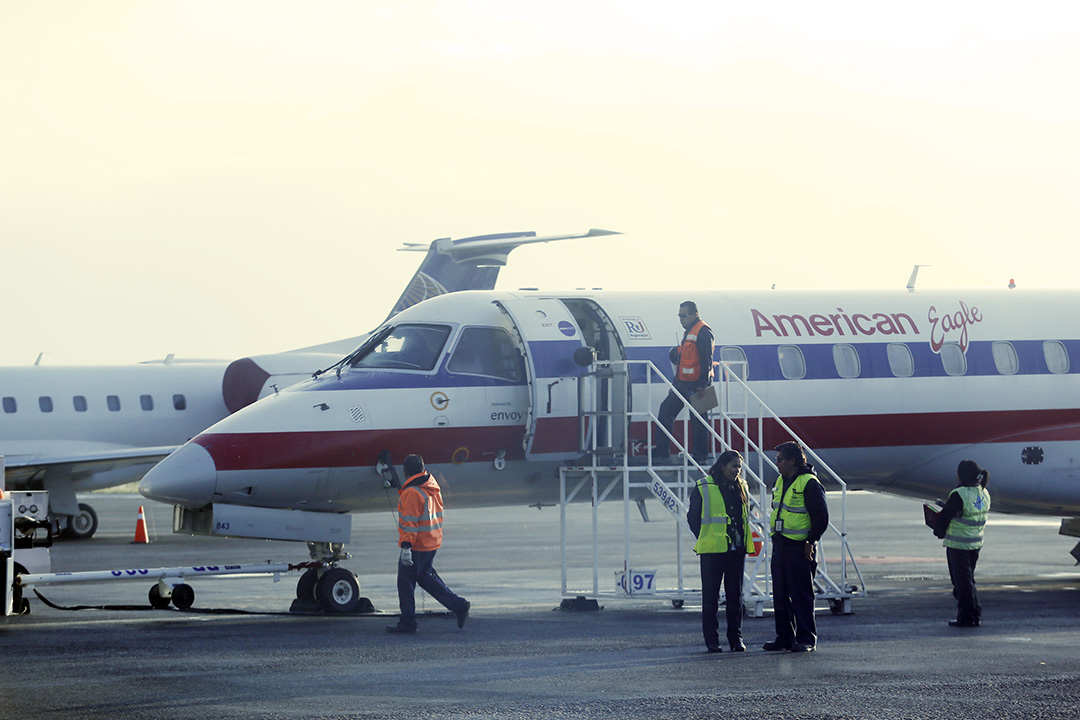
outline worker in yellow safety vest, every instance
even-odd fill
[[[813,466],[807,462],[803,449],[797,442],[786,442],[777,447],[776,465],[780,473],[774,486],[770,529],[772,541],[771,570],[776,638],[762,646],[767,651],[809,652],[816,650],[817,638],[814,611],[815,595],[813,581],[816,570],[816,544],[828,527],[829,518],[824,488],[813,472]]]
[[[989,479],[989,473],[972,460],[962,460],[958,466],[958,486],[952,490],[936,521],[935,534],[944,541],[954,596],[957,600],[958,610],[956,619],[949,621],[949,625],[955,627],[978,627],[981,623],[981,610],[975,586],[974,572],[983,542],[983,533],[991,501],[987,486]]]
[[[672,382],[675,389],[670,391],[660,406],[657,416],[658,423],[680,443],[684,444],[684,435],[674,433],[674,421],[683,408],[688,405],[692,396],[708,388],[712,383],[712,371],[714,348],[713,330],[700,318],[696,302],[686,301],[680,304],[678,318],[685,331],[680,345],[671,350],[671,361],[676,364],[675,376]],[[687,449],[696,461],[703,463],[708,456],[709,436],[706,426],[691,416],[691,445]],[[670,458],[671,441],[666,434],[659,432],[655,438],[654,463],[663,464]]]
[[[743,652],[746,648],[742,638],[743,596],[742,590],[746,555],[754,550],[749,514],[749,492],[742,474],[743,459],[739,453],[729,450],[721,454],[707,476],[700,479],[691,493],[687,521],[697,540],[693,549],[700,557],[702,588],[702,632],[708,652],[720,653],[718,613],[720,588],[722,583],[725,597],[727,641],[732,652]]]

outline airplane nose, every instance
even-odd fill
[[[165,503],[194,508],[201,507],[210,503],[216,487],[217,476],[215,463],[206,449],[200,445],[189,442],[179,448],[151,469],[140,482],[138,488],[140,494],[149,499]]]

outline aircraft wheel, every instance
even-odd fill
[[[357,608],[361,601],[359,584],[354,574],[342,568],[332,568],[324,573],[316,584],[315,593],[317,600],[324,611],[328,613],[348,613],[353,611]]]
[[[90,505],[79,503],[79,513],[68,518],[67,526],[63,532],[64,536],[73,539],[88,539],[93,536],[98,527],[98,519],[96,513]]]
[[[316,568],[310,568],[302,574],[297,583],[296,592],[296,596],[298,600],[309,602],[316,598],[316,587],[318,580],[318,573]]]
[[[195,592],[189,585],[182,583],[174,587],[171,600],[174,606],[180,610],[187,610],[193,605],[195,597]]]
[[[684,599],[673,599],[671,602],[674,609],[679,609],[683,608],[684,604]]]
[[[30,610],[29,601],[23,595],[24,588],[18,584],[14,584],[12,590],[12,602],[13,614],[29,614]],[[27,574],[25,568],[16,563],[14,566],[14,573],[16,577],[21,574]]]
[[[154,584],[150,589],[148,595],[150,605],[156,609],[162,609],[167,608],[171,600],[172,599],[162,596],[159,584]]]

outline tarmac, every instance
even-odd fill
[[[1080,718],[1080,572],[1068,552],[1075,540],[1057,535],[1058,519],[991,515],[976,576],[983,609],[983,627],[957,630],[946,625],[955,615],[943,548],[924,526],[919,502],[868,493],[850,493],[847,531],[868,595],[854,601],[850,615],[833,615],[824,602],[818,608],[819,649],[807,654],[763,652],[760,645],[774,637],[772,616],[743,621],[748,653],[706,654],[700,632],[700,604],[689,599],[680,610],[664,599],[603,597],[600,612],[562,611],[559,508],[446,509],[446,539],[435,563],[446,584],[473,603],[463,630],[429,597],[416,597],[423,614],[417,635],[387,635],[396,610],[396,529],[391,512],[354,516],[351,568],[378,612],[364,616],[289,615],[297,575],[192,580],[197,595],[191,611],[149,609],[147,580],[39,587],[41,594],[63,610],[51,607],[31,594],[31,614],[0,621],[0,718],[622,718]],[[99,511],[99,533],[90,541],[58,541],[51,551],[54,572],[307,560],[306,549],[296,544],[172,535],[171,510],[131,494],[94,494],[81,499]],[[657,569],[660,584],[676,581],[674,526],[657,504],[649,503],[650,524],[632,514],[634,564]],[[571,588],[592,586],[591,509],[585,505],[571,508],[568,563]],[[611,590],[623,562],[623,512],[618,503],[601,507],[600,540],[603,587]],[[146,507],[151,544],[131,544],[139,505]],[[683,568],[687,585],[697,587],[697,560],[685,542]],[[828,494],[835,515],[840,496]]]

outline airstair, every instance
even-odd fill
[[[698,465],[685,450],[689,445],[690,421],[677,423],[674,436],[656,422],[660,401],[674,387],[650,361],[597,361],[578,381],[579,448],[583,460],[560,469],[562,591],[564,598],[666,600],[679,609],[687,600],[700,603],[700,574],[692,547],[695,539],[685,519],[690,496],[698,478],[706,475],[710,464]],[[846,529],[847,484],[761,400],[745,382],[745,363],[716,363],[712,398],[702,415],[687,403],[685,412],[710,427],[710,459],[731,448],[744,457],[743,471],[750,489],[750,518],[757,552],[746,559],[743,598],[747,614],[760,618],[771,601],[769,517],[771,510],[771,486],[765,483],[779,475],[768,453],[780,441],[795,440],[801,444],[827,490],[835,484],[840,490],[829,493],[830,525],[820,542],[815,583],[816,596],[835,614],[850,614],[852,599],[865,596],[865,586],[849,545]],[[649,518],[645,498],[653,496],[674,519],[674,534],[665,539]],[[653,463],[652,450],[657,441],[673,443],[679,453],[677,464]],[[591,536],[581,537],[585,524],[576,518],[586,497],[591,500]],[[600,508],[621,502],[621,518],[614,520]],[[766,432],[782,439],[767,443]],[[647,525],[633,521],[637,511]]]

